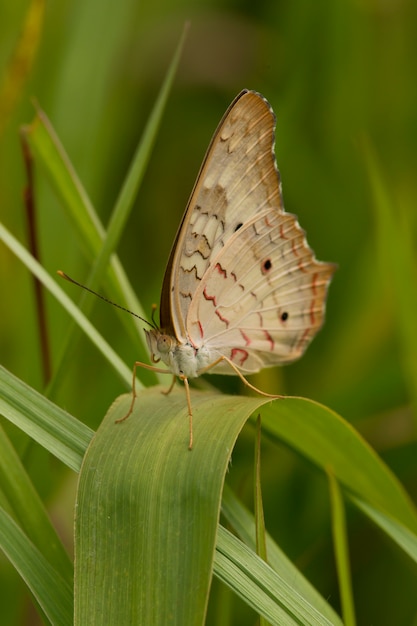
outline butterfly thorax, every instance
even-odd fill
[[[202,370],[212,363],[218,358],[218,353],[215,354],[204,345],[197,347],[186,341],[182,343],[176,338],[170,334],[166,334],[159,330],[155,329],[149,331],[145,330],[148,345],[153,362],[162,361],[174,375],[189,378],[194,378],[199,376]]]

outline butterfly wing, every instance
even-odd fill
[[[275,115],[266,100],[257,92],[243,91],[232,103],[216,130],[206,155],[177,235],[165,276],[161,301],[161,326],[182,341],[189,341],[197,347],[205,345],[216,354],[225,356],[246,373],[255,372],[265,367],[292,361],[300,356],[323,323],[327,288],[335,267],[316,260],[295,217],[284,211],[279,173],[276,167],[274,152]],[[216,372],[233,373],[228,364],[224,363],[215,368]]]
[[[191,342],[198,346],[204,344],[216,353],[226,356],[244,373],[256,372],[263,368],[292,361],[301,356],[324,321],[324,306],[328,285],[335,268],[332,264],[318,262],[305,240],[304,233],[294,216],[269,208],[257,214],[236,232],[212,261],[196,291],[188,312],[187,325]],[[226,362],[213,369],[216,373],[234,373]]]
[[[267,206],[274,206],[276,210],[282,210],[282,201],[279,178],[273,154],[274,128],[274,115],[265,99],[257,93],[244,90],[234,100],[223,117],[210,143],[177,234],[164,277],[160,306],[161,328],[183,341],[187,338],[186,320],[193,297],[212,259],[244,221]]]

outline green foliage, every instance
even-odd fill
[[[253,624],[258,612],[271,624],[332,624],[347,623],[410,624],[414,621],[417,549],[415,416],[417,379],[416,220],[416,6],[411,2],[276,3],[192,5],[192,23],[175,80],[176,47],[192,4],[140,3],[128,0],[105,7],[95,0],[49,4],[34,0],[28,4],[3,2],[0,44],[0,127],[1,285],[2,301],[0,393],[0,528],[0,601],[4,623],[17,626],[28,621],[23,601],[28,591],[45,623],[72,624],[72,538],[73,476],[80,472],[77,500],[75,603],[78,623],[106,623],[102,610],[116,623],[130,623],[127,614],[151,625],[148,611],[155,606],[154,623],[202,623],[207,609],[207,624]],[[326,325],[300,363],[258,375],[255,384],[265,390],[299,396],[273,402],[243,396],[237,381],[212,378],[227,394],[191,389],[195,414],[195,451],[187,451],[187,420],[183,389],[162,397],[158,387],[142,391],[156,376],[140,372],[136,412],[122,425],[113,424],[128,398],[113,399],[130,388],[133,360],[148,361],[140,322],[87,296],[75,307],[76,290],[55,277],[59,268],[145,318],[158,298],[165,261],[206,146],[226,106],[243,87],[262,91],[277,113],[277,153],[287,210],[297,214],[319,258],[340,264],[331,287]],[[38,258],[29,255],[22,192],[26,183],[18,136],[23,124],[22,136],[34,158]],[[39,313],[32,294],[32,275],[46,287],[47,344],[39,348]],[[253,427],[249,415],[262,415],[262,448],[253,504]],[[264,509],[266,565],[255,553],[264,532],[248,509]],[[41,358],[47,350],[52,358],[52,379],[45,380]]]

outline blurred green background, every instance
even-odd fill
[[[244,87],[262,92],[277,114],[276,149],[287,211],[297,214],[319,259],[339,263],[330,291],[325,326],[300,362],[258,375],[253,382],[264,389],[313,398],[333,408],[360,430],[398,475],[414,499],[417,493],[417,459],[411,401],[414,390],[403,358],[404,336],[396,300],[395,275],[387,272],[389,239],[381,242],[367,163],[366,146],[372,146],[383,179],[385,200],[408,226],[411,239],[415,238],[417,188],[417,4],[411,0],[281,1],[247,2],[243,0],[193,2],[65,0],[47,3],[2,0],[0,7],[0,71],[3,75],[0,108],[0,219],[23,242],[28,241],[23,198],[25,175],[19,140],[19,128],[34,119],[33,96],[48,115],[102,219],[106,223],[186,20],[192,22],[170,101],[137,201],[118,253],[146,312],[158,301],[165,265],[178,224],[211,136],[232,98]],[[310,466],[283,447],[279,452],[264,444],[264,491],[267,528],[329,601],[338,608],[339,601],[332,555],[326,481]],[[417,624],[416,567],[384,540],[352,510],[349,519],[355,597],[359,624]],[[1,363],[35,388],[44,390],[32,278],[2,244],[0,248],[0,282],[1,304],[0,345]],[[125,390],[117,376],[82,336],[52,400],[95,428],[114,398]],[[41,261],[52,275],[60,268],[83,282],[90,268],[57,200],[40,171],[36,170],[37,217]],[[17,432],[10,431],[18,448],[25,451],[25,463],[70,547],[75,478]],[[134,363],[137,352],[112,309],[97,301],[91,319],[129,365]],[[10,601],[23,593],[21,584],[6,562],[1,561],[0,604],[9,624],[34,623],[29,605]],[[249,426],[238,443],[229,480],[250,504],[253,430]],[[67,314],[47,295],[47,315],[53,364],[57,363],[62,343],[70,324]],[[230,391],[240,390],[237,380],[209,378]],[[25,49],[18,44],[30,10],[32,16]],[[253,623],[253,617],[238,617],[236,624]],[[410,282],[410,293],[416,291],[416,282]],[[67,290],[77,300],[75,287]]]

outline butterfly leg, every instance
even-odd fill
[[[170,373],[168,370],[156,367],[140,362],[135,362],[133,367],[132,390],[132,400],[127,414],[114,422],[116,423],[120,423],[126,420],[131,414],[133,410],[136,398],[136,371],[138,367],[140,367],[159,373]],[[193,444],[193,435],[192,412],[190,392],[188,380],[185,376],[180,376],[180,378],[184,383],[188,408],[189,422],[189,450],[192,450]],[[168,390],[161,392],[167,395],[171,392],[175,384],[176,376],[173,376],[173,380]]]
[[[264,396],[279,399],[283,398],[283,395],[271,394],[263,391],[259,389],[250,383],[243,375],[235,364],[231,360],[224,356],[221,356],[215,361],[199,372],[199,375],[203,374],[210,370],[223,361],[227,362],[229,366],[233,369],[236,374],[242,381],[245,385],[257,393]]]
[[[132,398],[130,406],[128,411],[127,414],[123,417],[116,420],[115,423],[120,423],[127,419],[131,414],[133,410],[136,398],[136,368],[142,365],[140,362],[135,362],[133,368],[132,390]]]
[[[171,373],[165,369],[159,368],[140,362],[135,362],[133,368],[132,391],[132,400],[128,411],[125,416],[116,420],[115,419],[115,423],[120,423],[126,420],[130,416],[133,411],[134,406],[136,398],[136,371],[139,366],[145,369],[159,373]],[[168,392],[171,391],[173,385],[172,384]]]
[[[176,381],[176,377],[177,376],[173,375],[172,383],[171,384],[167,390],[164,390],[160,392],[165,395],[169,395],[173,389]]]
[[[193,425],[191,399],[190,390],[188,380],[185,376],[180,376],[180,379],[183,381],[186,394],[187,404],[188,408],[189,424],[189,444],[188,449],[191,451],[193,447]]]
[[[193,443],[193,433],[192,416],[191,399],[189,385],[187,377],[180,376],[180,379],[183,381],[185,389],[188,409],[189,421],[189,444],[188,449],[192,451]],[[168,395],[172,390],[175,384],[177,376],[173,375],[173,379],[171,385],[166,391],[162,391],[163,395]]]
[[[183,381],[186,394],[187,404],[188,408],[189,422],[189,447],[188,445],[189,450],[192,450],[193,444],[193,432],[192,415],[191,398],[188,380],[186,377],[180,375],[180,379]],[[163,395],[168,395],[172,390],[175,384],[177,378],[174,374],[172,382],[170,386],[166,391],[162,391]]]

